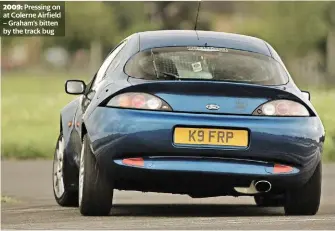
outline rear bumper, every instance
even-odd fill
[[[150,178],[151,173],[156,173],[160,180],[163,176],[172,177],[180,177],[182,172],[192,177],[196,175],[203,176],[219,175],[221,180],[227,175],[226,181],[242,182],[246,183],[255,177],[277,181],[279,185],[288,184],[292,185],[306,182],[313,173],[315,168],[320,161],[324,138],[324,133],[322,125],[318,117],[294,118],[276,118],[248,116],[214,115],[162,112],[156,112],[98,107],[85,121],[88,134],[92,144],[92,150],[100,164],[105,167],[113,174],[114,169],[118,169],[117,175],[123,178],[138,178],[143,179]],[[247,129],[250,133],[249,147],[207,147],[174,145],[173,140],[173,131],[176,126],[185,126],[213,128]],[[195,169],[177,168],[174,161],[175,169],[171,169],[171,163],[155,163],[156,168],[151,167],[137,168],[121,165],[120,160],[132,157],[195,157],[220,158],[240,160],[231,165],[224,161],[217,164],[205,165],[207,164],[194,165]],[[281,175],[270,174],[264,170],[266,165],[271,167],[275,163],[289,165],[296,168],[297,172]],[[191,161],[178,166],[192,166]],[[262,161],[260,162],[251,162],[247,165],[242,161]],[[205,171],[209,166],[213,167],[214,171]],[[246,170],[245,172],[234,172],[235,169]],[[257,163],[252,169],[250,163]]]
[[[285,192],[285,190],[301,186],[307,182],[314,172],[316,166],[310,166],[310,168],[299,168],[293,167],[289,172],[281,173],[275,172],[273,164],[261,162],[215,158],[164,157],[163,157],[144,157],[143,162],[141,157],[141,166],[130,164],[124,160],[118,159],[113,161],[107,171],[110,177],[115,183],[114,187],[118,189],[163,192],[183,194],[189,194],[194,197],[220,196],[223,195],[249,195],[235,190],[235,187],[241,187],[246,188],[250,186],[253,181],[264,180],[271,182],[271,193],[278,194]]]
[[[318,162],[323,147],[324,133],[322,125],[318,117],[294,118],[271,118],[251,116],[213,115],[161,112],[156,112],[108,108],[97,108],[85,122],[89,137],[92,143],[92,150],[97,157],[106,155],[112,159],[128,157],[149,156],[197,156],[220,157],[243,159],[248,159],[292,164],[301,166],[305,166],[311,163]],[[189,146],[175,145],[173,142],[173,133],[174,129],[177,125],[181,126],[248,129],[250,133],[249,147],[213,147]]]

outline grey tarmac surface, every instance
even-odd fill
[[[308,216],[290,217],[284,216],[283,208],[257,208],[251,197],[221,197],[201,199],[193,199],[187,196],[163,194],[116,191],[114,198],[115,204],[109,217],[82,217],[77,208],[63,208],[57,205],[53,197],[51,177],[52,161],[2,161],[1,170],[2,195],[9,196],[21,202],[15,203],[2,203],[1,214],[1,229],[8,229],[140,229],[252,229],[256,230],[263,229],[335,229],[335,164],[325,164],[323,168],[323,183],[321,208],[316,216]]]

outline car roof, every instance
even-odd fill
[[[140,50],[144,50],[152,48],[162,47],[177,46],[198,46],[221,47],[235,49],[258,53],[272,57],[269,49],[265,42],[261,39],[249,36],[237,34],[221,32],[192,30],[159,30],[157,31],[153,31],[139,32],[139,46]]]

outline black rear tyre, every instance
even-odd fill
[[[96,162],[96,160],[91,150],[90,143],[88,138],[86,134],[83,139],[80,167],[79,174],[79,203],[80,213],[85,216],[105,216],[109,215],[112,204],[113,194],[113,188],[111,184],[107,179],[105,174],[99,167]]]
[[[64,155],[64,140],[62,134],[60,134],[57,143],[54,155],[53,164],[53,189],[54,197],[56,201],[60,206],[67,207],[78,207],[78,191],[70,186],[70,182],[69,175],[70,171],[74,170],[70,168],[66,159],[66,155]],[[59,189],[59,185],[62,184],[62,189],[60,193]],[[60,151],[62,152],[61,157],[59,157]],[[60,176],[57,178],[57,174]]]
[[[322,166],[321,161],[316,168],[314,173],[307,183],[302,187],[298,189],[292,190],[287,193],[286,198],[285,206],[284,207],[286,215],[315,215],[319,209],[321,194],[322,170]]]

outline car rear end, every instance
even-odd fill
[[[130,85],[114,93],[100,104],[87,119],[86,124],[88,134],[92,143],[92,149],[100,165],[108,170],[118,189],[188,194],[194,197],[200,197],[224,195],[247,195],[270,190],[274,193],[281,193],[286,190],[306,184],[313,174],[321,158],[324,136],[323,126],[313,110],[297,95],[283,89],[290,85],[288,76],[281,64],[270,57],[255,53],[219,48],[183,47],[151,49],[138,53],[127,62],[125,69]],[[255,188],[258,182],[268,182],[270,187],[265,184],[260,188]]]

